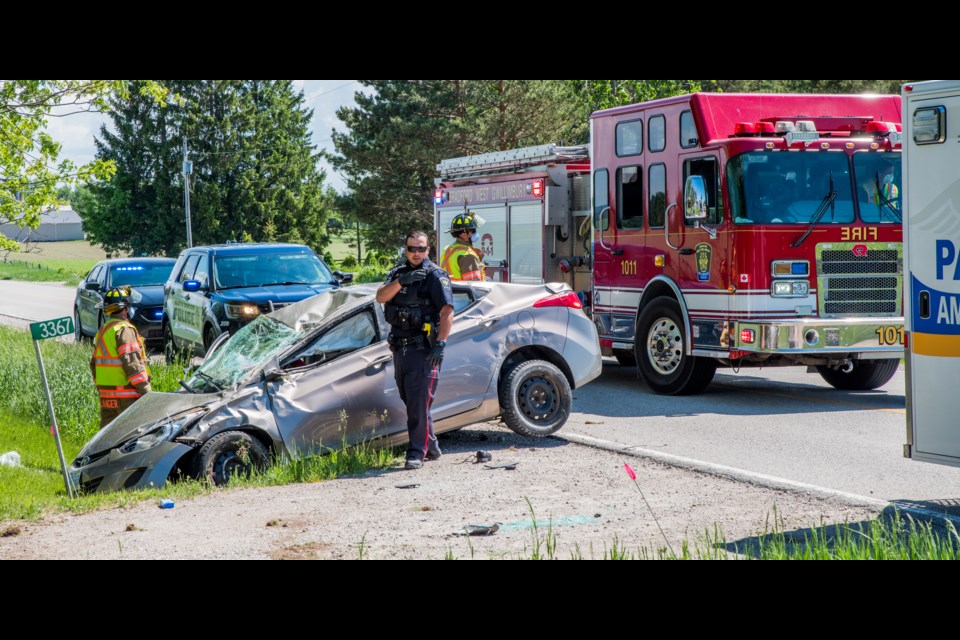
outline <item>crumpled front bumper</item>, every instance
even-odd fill
[[[92,493],[163,486],[172,471],[182,457],[191,451],[192,447],[174,442],[164,442],[150,449],[126,454],[115,448],[110,450],[106,455],[98,456],[87,462],[79,459],[74,461],[68,469],[75,486],[79,487],[82,493]],[[77,462],[86,462],[79,466]]]

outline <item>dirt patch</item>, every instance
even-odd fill
[[[773,490],[557,440],[533,442],[497,426],[482,423],[440,438],[444,456],[416,471],[393,469],[325,482],[258,489],[229,490],[178,502],[175,509],[159,509],[152,503],[79,515],[56,515],[27,527],[21,536],[0,539],[0,558],[261,558],[266,559],[527,558],[552,552],[555,557],[602,558],[616,548],[635,554],[666,546],[654,519],[622,465],[629,462],[671,546],[679,552],[681,544],[710,546],[706,532],[722,531],[726,550],[752,548],[757,537],[777,519],[791,535],[802,536],[808,528],[831,522],[855,522],[873,518],[878,511],[798,493]],[[485,536],[459,536],[468,525],[499,524],[496,534]],[[479,449],[491,452],[490,463],[476,464]],[[515,470],[488,467],[516,462]],[[136,530],[125,530],[130,522],[136,522]]]

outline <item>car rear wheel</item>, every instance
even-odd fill
[[[520,435],[535,438],[542,438],[554,433],[564,425],[570,415],[572,403],[572,394],[568,380],[556,366],[546,361],[538,360],[528,360],[518,364],[508,371],[500,382],[499,397],[502,421],[511,429]]]
[[[80,317],[78,308],[74,307],[75,338],[76,343],[81,343],[85,341],[86,337],[83,332],[82,327],[80,321]]]
[[[635,355],[640,370],[649,387],[656,393],[667,395],[684,395],[701,393],[709,384],[716,373],[716,362],[711,359],[693,357],[686,354],[686,335],[679,303],[672,298],[664,296],[655,299],[642,310],[638,317],[635,338]]]
[[[865,360],[855,361],[852,368],[849,372],[824,366],[817,366],[818,371],[825,381],[835,388],[841,390],[873,390],[885,385],[895,375],[899,365],[899,359],[882,359],[878,360]]]
[[[201,447],[194,460],[194,475],[200,479],[206,479],[216,486],[226,485],[232,478],[239,476],[249,479],[254,469],[264,469],[269,461],[269,451],[263,443],[249,434],[241,431],[227,431],[214,436]]]

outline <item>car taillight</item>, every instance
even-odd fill
[[[571,291],[556,294],[537,300],[533,305],[534,308],[557,306],[570,307],[568,308],[582,309],[583,305],[576,293]]]

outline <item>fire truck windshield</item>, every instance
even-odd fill
[[[819,224],[851,223],[855,218],[848,156],[842,152],[791,153],[749,152],[729,159],[726,173],[733,221],[738,224],[762,224],[767,225],[790,224],[811,224],[822,203],[827,203],[827,207],[820,217]],[[837,196],[831,200],[831,177]]]
[[[867,223],[901,223],[901,201],[900,197],[901,179],[901,154],[897,152],[864,152],[854,154],[853,161],[858,200],[861,219]]]

